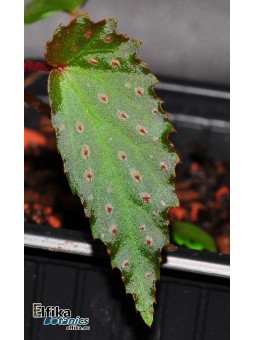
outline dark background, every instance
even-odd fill
[[[119,19],[118,29],[120,33],[124,33],[143,42],[139,55],[144,61],[148,62],[152,71],[159,76],[181,79],[229,87],[229,0],[119,0],[89,0],[84,7],[93,20],[99,20],[103,18],[115,17]],[[67,24],[70,20],[70,16],[66,14],[56,14],[51,17],[33,24],[25,26],[25,57],[43,59],[45,42],[50,39],[55,29],[60,23]],[[25,0],[25,4],[30,1]]]

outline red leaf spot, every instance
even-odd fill
[[[145,134],[147,133],[144,128],[141,128],[139,131],[140,133]]]
[[[148,133],[147,129],[145,127],[138,125],[137,128],[138,133],[142,135],[147,135]]]
[[[145,224],[141,224],[143,225],[139,226],[139,229],[142,231],[144,231],[146,228]]]
[[[76,125],[76,131],[80,133],[82,133],[84,130],[84,126],[81,122],[77,122]]]
[[[92,182],[94,178],[94,175],[91,169],[90,169],[86,171],[85,174],[85,178],[88,182]]]
[[[114,225],[110,227],[110,232],[114,235],[116,236],[118,232],[117,227]]]
[[[142,88],[135,88],[135,93],[138,95],[143,95],[144,93],[144,89]]]
[[[149,279],[151,278],[152,274],[149,272],[148,271],[145,275],[146,278]]]
[[[129,266],[129,261],[125,260],[122,262],[122,267],[124,268],[128,268]]]
[[[93,65],[97,65],[98,64],[98,60],[96,59],[91,59],[90,61],[89,59],[89,64]]]
[[[154,115],[155,115],[159,112],[157,108],[153,108],[152,113]]]
[[[126,112],[122,111],[118,113],[118,117],[121,119],[126,120],[130,117],[129,116]]]
[[[123,151],[119,151],[118,154],[119,159],[122,160],[127,160],[127,156],[125,152]]]
[[[149,246],[151,246],[153,243],[152,237],[150,236],[146,236],[145,241],[145,243]]]
[[[87,38],[88,39],[92,37],[93,35],[93,34],[92,30],[87,30],[89,31],[86,31],[84,35],[86,39]]]
[[[113,210],[113,206],[111,204],[107,204],[105,207],[106,213],[108,214],[112,214]]]
[[[108,99],[107,95],[100,93],[100,95],[99,93],[97,97],[100,102],[104,103],[108,103]]]
[[[112,60],[111,65],[113,67],[120,67],[121,64],[119,60],[115,59],[116,60]]]
[[[141,193],[141,195],[140,196],[145,203],[150,203],[151,201],[151,196],[149,194],[145,193]]]
[[[82,154],[83,158],[87,159],[90,155],[91,151],[90,152],[90,147],[88,145],[84,145],[82,149]]]
[[[111,41],[111,37],[109,36],[105,36],[104,41],[106,43],[110,43]]]
[[[142,177],[138,171],[134,169],[131,169],[130,171],[130,175],[131,175],[135,182],[139,182],[141,181]]]
[[[162,162],[160,163],[160,167],[163,171],[167,171],[168,169],[167,165],[165,164],[167,163]]]

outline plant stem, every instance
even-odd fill
[[[24,63],[24,70],[25,72],[36,71],[41,71],[48,72],[52,70],[54,68],[45,62],[41,62],[35,61],[25,60]]]
[[[41,100],[37,97],[26,90],[25,89],[24,96],[24,100],[26,104],[38,111],[46,115],[50,118],[51,118],[51,110],[50,106]]]

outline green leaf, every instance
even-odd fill
[[[55,68],[50,73],[48,88],[52,107],[52,121],[56,131],[59,149],[64,161],[64,166],[73,192],[79,195],[84,206],[86,215],[90,217],[93,238],[100,239],[106,244],[111,257],[112,266],[120,269],[127,292],[133,295],[137,309],[149,326],[153,320],[153,304],[155,300],[155,284],[160,274],[160,249],[169,242],[166,212],[168,208],[178,205],[178,200],[174,191],[173,178],[178,158],[171,145],[167,140],[168,135],[173,129],[161,108],[160,101],[155,94],[153,87],[157,80],[136,56],[140,43],[116,32],[116,19],[111,19],[94,23],[85,14],[81,14],[66,27],[60,25],[46,48],[46,61]]]
[[[72,13],[77,11],[79,7],[83,5],[88,0],[34,0],[32,1],[26,5],[25,9],[25,13],[24,20],[26,24],[32,23],[41,19],[43,19],[59,11],[62,11]]]
[[[183,222],[176,222],[172,224],[173,234],[173,239],[178,245],[183,246],[183,245],[190,249],[201,250],[207,250],[212,252],[216,252],[217,251],[217,247],[215,242],[213,238],[208,233],[204,231],[199,227],[191,223]]]

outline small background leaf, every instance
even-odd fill
[[[58,147],[64,161],[64,166],[73,192],[78,194],[84,206],[86,215],[90,217],[91,228],[94,238],[100,239],[106,244],[111,257],[112,266],[120,269],[127,292],[133,295],[137,309],[149,326],[153,320],[153,304],[155,300],[155,285],[160,273],[160,252],[163,246],[169,243],[168,224],[166,213],[169,207],[178,206],[178,200],[174,190],[173,179],[178,158],[171,145],[167,140],[168,135],[173,129],[161,108],[161,102],[154,92],[153,87],[157,80],[136,56],[140,43],[116,32],[116,19],[110,19],[95,23],[88,18],[86,14],[81,14],[67,26],[59,26],[46,48],[46,61],[55,68],[49,75],[49,92],[52,108],[52,121],[57,133]]]
[[[27,4],[25,8],[25,13],[24,20],[26,24],[32,23],[41,19],[43,19],[59,11],[62,11],[72,13],[78,10],[78,8],[82,6],[88,0],[34,0]]]
[[[204,231],[199,227],[191,223],[183,222],[174,222],[172,226],[173,234],[173,240],[180,246],[185,246],[190,249],[199,250],[207,250],[213,252],[217,252],[217,247],[213,237]]]

